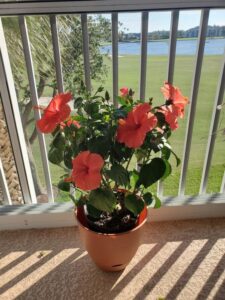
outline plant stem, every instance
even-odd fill
[[[106,179],[102,176],[102,180],[105,186],[109,189],[111,189],[111,188],[108,183]]]
[[[149,160],[151,152],[151,149],[148,153],[146,158],[143,163],[144,164]]]
[[[134,153],[134,151],[133,151],[128,161],[126,168],[127,171],[128,169],[128,168]]]

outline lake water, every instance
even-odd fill
[[[225,39],[207,39],[205,46],[205,55],[222,55],[224,52],[225,43]],[[176,55],[195,55],[196,51],[197,43],[197,39],[192,40],[178,40],[177,42]],[[169,47],[169,39],[164,41],[152,41],[148,42],[148,55],[168,55]],[[140,55],[140,42],[129,43],[119,42],[119,55]],[[111,45],[101,46],[101,53],[107,53],[111,54],[112,52]]]

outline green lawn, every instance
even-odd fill
[[[195,122],[194,127],[191,151],[186,186],[186,194],[197,194],[199,189],[203,164],[209,129],[219,73],[222,60],[222,56],[205,56],[203,64]],[[163,99],[159,89],[167,76],[167,66],[168,60],[166,56],[148,56],[147,78],[146,97],[154,97],[154,102],[156,105],[162,103]],[[140,56],[124,56],[119,58],[119,87],[128,86],[135,90],[138,98],[139,90]],[[210,174],[210,178],[207,189],[208,192],[218,192],[225,167],[225,140],[221,133],[217,138]],[[193,56],[177,56],[176,60],[175,69],[174,84],[180,87],[184,95],[190,95],[195,59]],[[186,117],[180,121],[180,128],[174,134],[170,141],[171,141],[174,151],[182,158],[187,112]],[[164,191],[165,195],[176,195],[178,190],[180,167],[177,168],[174,166],[172,175],[164,182]],[[106,63],[109,69],[108,76],[105,82],[92,83],[94,87],[103,84],[108,91],[112,92],[112,76],[111,59],[105,58]],[[33,148],[35,158],[38,172],[43,179],[43,174],[40,156],[37,141]],[[57,166],[50,164],[53,185],[57,183],[60,174],[64,171]],[[220,128],[225,128],[225,119],[221,113]],[[48,136],[45,141],[49,142]]]

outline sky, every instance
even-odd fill
[[[170,21],[171,13],[166,11],[167,12],[149,12],[149,25],[148,32],[159,30],[169,30],[170,26]],[[201,12],[200,10],[182,11],[180,12],[178,30],[186,30],[194,27],[199,25]],[[141,20],[141,13],[119,13],[119,21],[123,23],[123,27],[127,29],[125,32],[140,32]],[[215,10],[210,10],[209,25],[221,25],[219,26],[225,25],[225,9]],[[105,14],[105,17],[111,18],[109,14]]]

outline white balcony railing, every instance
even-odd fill
[[[178,24],[180,10],[187,9],[201,9],[201,16],[190,98],[190,105],[185,138],[179,186],[179,193],[177,197],[164,197],[164,207],[159,211],[153,213],[153,219],[160,219],[177,218],[178,213],[180,218],[219,216],[225,216],[225,172],[221,184],[220,193],[210,195],[206,194],[206,188],[216,137],[215,133],[218,127],[220,112],[217,108],[223,101],[225,85],[225,55],[221,67],[221,74],[219,78],[208,138],[201,180],[199,195],[193,196],[185,196],[185,188],[196,110],[202,66],[210,8],[225,8],[225,0],[207,1],[199,1],[195,0],[187,1],[181,0],[177,1],[163,0],[159,1],[149,0],[136,1],[132,0],[108,1],[49,1],[42,2],[0,3],[0,16],[18,16],[23,49],[31,95],[32,105],[39,105],[28,31],[26,23],[26,15],[49,15],[56,75],[57,87],[59,92],[63,92],[64,87],[57,24],[57,14],[81,14],[85,82],[88,89],[91,89],[89,50],[89,39],[87,19],[87,14],[104,12],[111,13],[112,29],[112,79],[114,104],[117,105],[115,98],[118,93],[118,13],[130,11],[141,12],[142,16],[141,23],[140,83],[140,98],[145,99],[147,64],[147,45],[149,12],[156,10],[171,10],[170,40],[168,61],[167,80],[173,84],[174,67],[176,54],[176,47]],[[34,215],[43,216],[47,212],[55,212],[64,218],[66,213],[71,214],[71,204],[51,204],[54,200],[44,135],[38,132],[38,138],[46,184],[49,204],[37,204],[37,200],[34,187],[19,110],[17,97],[15,91],[12,73],[2,24],[0,20],[0,88],[1,96],[9,131],[25,204],[36,204],[25,208],[2,206],[0,210],[0,216],[2,216],[2,223],[0,218],[0,228],[9,228],[3,224],[7,218],[12,215],[21,217],[19,227],[27,226],[25,220],[29,219],[30,227],[35,226],[32,222]],[[3,188],[4,204],[12,205],[3,169],[0,160],[0,183]],[[159,182],[158,193],[163,196],[163,185]],[[58,225],[71,224],[69,220],[65,222],[61,220]],[[40,113],[36,110],[35,115],[36,120],[40,118]],[[43,222],[37,226],[44,226],[50,221],[46,219],[47,223]]]

